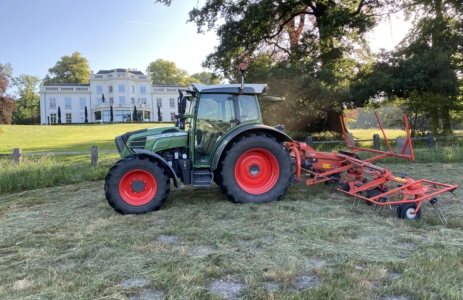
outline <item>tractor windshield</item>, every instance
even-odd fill
[[[210,156],[215,144],[222,135],[236,123],[233,95],[229,94],[202,94],[199,100],[196,121],[196,130],[195,134],[196,138],[195,145],[195,164],[209,164]]]

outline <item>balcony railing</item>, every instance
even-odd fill
[[[137,109],[151,109],[151,105],[147,104],[140,103],[136,103],[122,104],[115,103],[111,106],[113,106],[113,109],[125,108],[126,109],[133,109],[134,105],[135,107],[136,105]],[[103,103],[99,104],[93,105],[93,109],[110,109],[110,103]]]

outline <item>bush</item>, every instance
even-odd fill
[[[291,132],[286,133],[292,138],[297,141],[305,141],[307,136],[312,136],[313,141],[344,141],[343,136],[341,133],[331,132],[329,131],[314,133],[299,131],[295,131]]]

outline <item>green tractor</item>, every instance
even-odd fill
[[[212,85],[193,84],[193,90],[187,90],[185,97],[179,89],[178,108],[175,127],[160,127],[129,132],[115,138],[116,145],[121,157],[110,169],[105,180],[105,195],[110,205],[118,212],[124,214],[139,214],[159,210],[169,196],[171,178],[175,188],[180,189],[180,181],[185,185],[200,187],[210,186],[215,182],[232,202],[239,203],[264,203],[278,200],[285,195],[289,186],[295,182],[294,165],[289,152],[284,146],[284,142],[292,142],[291,138],[277,128],[263,125],[259,107],[259,100],[277,101],[282,98],[266,95],[268,89],[265,84],[245,84]],[[189,101],[189,113],[185,113]]]

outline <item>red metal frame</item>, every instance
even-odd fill
[[[342,129],[346,145],[353,152],[318,152],[305,143],[299,142],[289,142],[285,144],[296,164],[295,176],[299,183],[303,172],[309,174],[311,178],[306,180],[306,184],[310,185],[333,180],[348,184],[348,188],[338,190],[344,193],[380,206],[391,205],[400,205],[406,203],[417,203],[414,214],[420,209],[422,201],[426,200],[430,201],[434,196],[447,192],[453,192],[459,186],[422,179],[416,181],[411,178],[396,177],[387,169],[373,165],[372,162],[386,157],[397,157],[410,160],[414,160],[413,150],[407,116],[404,114],[404,123],[407,136],[405,143],[398,153],[393,152],[377,113],[374,112],[389,151],[376,150],[367,148],[357,147],[349,137],[341,118]],[[378,154],[368,159],[362,160],[355,154],[363,151]],[[367,193],[372,190],[378,190],[382,193],[368,199],[363,193]],[[411,154],[404,154],[408,146]],[[310,168],[302,168],[302,164]]]

